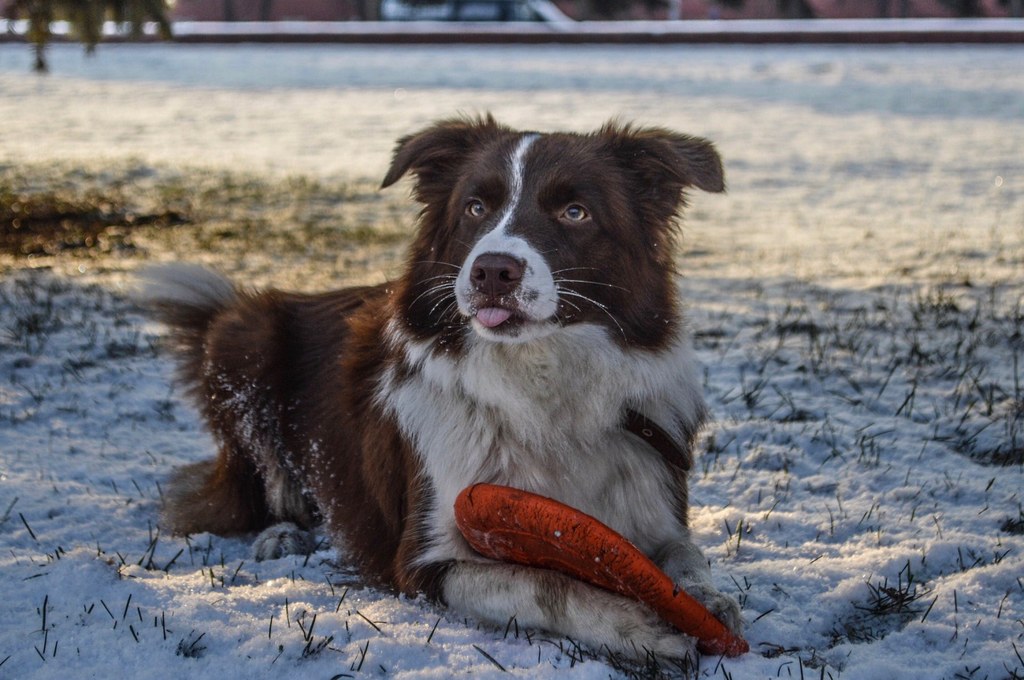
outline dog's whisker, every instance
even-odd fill
[[[442,261],[432,260],[419,260],[414,262],[414,264],[440,265],[453,268],[453,269],[460,270],[462,266],[451,263]]]
[[[448,303],[436,316],[437,322],[448,327],[452,327],[456,326],[459,319],[459,315],[457,311],[457,300],[452,296],[447,296],[438,301],[430,311],[430,315],[433,316],[436,309],[447,300],[450,299]],[[453,307],[456,310],[454,314],[452,313]],[[452,323],[446,323],[449,318]]]
[[[581,294],[574,290],[566,288],[560,288],[561,293],[566,296],[570,296],[578,298],[590,303],[603,312],[611,319],[622,335],[624,339],[628,338],[622,326],[616,318],[605,305],[593,299]]]
[[[577,305],[569,300],[565,299],[560,299],[560,303],[561,302],[575,309],[578,313],[582,313],[582,309]],[[557,291],[561,294],[565,292],[560,286]]]
[[[434,306],[446,300],[451,297],[451,293],[447,293],[434,298]],[[416,300],[425,296],[421,295]],[[413,301],[414,305],[416,301]],[[412,307],[412,304],[409,305]]]
[[[434,304],[431,308],[431,312],[435,310],[439,304],[445,303],[451,300],[455,299],[454,293],[450,291],[444,294],[438,296],[433,300]]]
[[[592,271],[600,271],[600,269],[595,267],[568,267],[551,272],[553,276],[557,276],[559,274],[570,271],[581,271],[585,270]]]
[[[419,280],[413,285],[422,285],[435,280],[445,280],[454,281],[458,279],[457,275],[451,274],[441,274],[443,275],[438,275]]]
[[[441,285],[434,286],[424,291],[414,299],[411,301],[410,306],[414,305],[422,298],[438,291],[442,291],[448,289],[452,292],[442,297],[442,300],[449,295],[454,294],[454,284],[439,284]]]
[[[445,307],[445,311],[442,312],[439,318],[443,319],[447,310],[454,304],[457,304],[457,300],[453,294],[442,296],[428,313],[429,316],[433,316],[438,307],[445,302],[450,300],[449,304]]]
[[[606,283],[587,280],[563,279],[558,279],[556,283],[575,283],[588,285],[601,286],[617,289],[629,293],[633,292],[632,291],[624,287]]]
[[[562,300],[566,305],[570,306],[578,312],[582,313],[582,309],[579,306],[568,300]]]
[[[434,285],[427,289],[427,291],[432,291],[445,288],[450,288],[454,289],[454,281],[446,281],[446,282],[439,284]]]
[[[457,311],[457,300],[453,299],[441,312],[439,319],[445,319],[454,308],[455,313],[451,315],[453,321],[457,321],[459,319],[459,315]]]

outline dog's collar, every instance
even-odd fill
[[[639,412],[629,409],[626,413],[624,426],[627,431],[640,438],[657,451],[669,466],[684,471],[689,471],[691,465],[690,458],[668,433],[651,420]]]

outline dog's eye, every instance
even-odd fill
[[[487,212],[484,204],[479,199],[473,199],[468,201],[465,208],[465,213],[470,216],[477,218],[483,217]]]
[[[589,219],[590,215],[586,208],[578,204],[571,204],[562,211],[561,218],[570,222],[580,223]]]

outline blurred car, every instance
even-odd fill
[[[571,21],[549,1],[541,0],[382,0],[380,7],[380,19],[395,21],[456,21],[479,22],[502,21]]]

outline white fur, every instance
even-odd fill
[[[315,539],[311,533],[303,530],[293,523],[289,522],[282,522],[270,526],[259,534],[253,542],[253,553],[256,561],[262,561],[281,558],[288,555],[303,554],[308,554],[314,550],[316,546]]]
[[[504,233],[510,223],[512,223],[517,209],[521,201],[524,187],[525,165],[525,156],[529,149],[539,136],[535,134],[528,134],[523,136],[514,150],[510,159],[509,178],[509,199],[499,220],[492,232]]]
[[[502,342],[525,343],[552,332],[557,326],[549,320],[557,313],[558,296],[553,275],[545,259],[524,239],[508,233],[509,225],[514,224],[524,190],[525,156],[538,135],[526,135],[520,141],[509,160],[508,177],[509,197],[495,226],[478,240],[463,263],[455,284],[456,299],[460,313],[472,318],[476,311],[473,304],[474,288],[470,276],[473,262],[480,256],[487,253],[506,254],[525,263],[523,278],[512,296],[516,301],[520,312],[529,322],[515,335],[495,332],[472,319],[471,323],[475,331],[483,337]]]
[[[237,292],[232,283],[225,277],[203,266],[185,263],[172,263],[149,266],[141,270],[137,276],[139,286],[134,296],[139,303],[149,306],[176,305],[205,309],[214,309],[227,306],[237,298]]]
[[[610,339],[607,329],[594,325],[573,325],[527,344],[496,343],[473,336],[460,359],[432,350],[429,342],[415,342],[393,321],[387,328],[387,339],[402,355],[409,370],[385,372],[376,398],[394,415],[404,435],[412,441],[433,494],[433,506],[424,510],[426,548],[417,561],[419,565],[456,560],[443,581],[443,597],[454,609],[500,625],[514,615],[520,625],[552,630],[592,645],[643,658],[647,652],[679,658],[694,653],[693,641],[664,626],[643,606],[582,583],[541,571],[490,562],[475,553],[460,535],[454,521],[453,502],[460,491],[476,481],[504,484],[556,499],[600,519],[660,563],[665,573],[736,631],[742,622],[737,604],[713,588],[707,561],[675,514],[672,473],[649,446],[621,429],[619,419],[626,408],[635,408],[653,418],[677,438],[694,427],[704,408],[697,368],[687,332],[681,331],[670,348],[661,352],[626,351]]]
[[[502,344],[475,338],[461,358],[431,353],[426,346],[412,342],[395,324],[388,329],[391,342],[405,350],[405,359],[414,374],[400,383],[388,372],[381,384],[377,398],[394,414],[403,433],[413,441],[436,497],[428,516],[427,529],[429,547],[421,557],[421,564],[453,558],[476,559],[456,531],[452,507],[457,493],[472,483],[482,481],[506,484],[558,499],[597,517],[651,554],[666,544],[689,540],[685,530],[673,518],[672,484],[658,454],[619,426],[625,408],[639,408],[676,436],[691,426],[703,407],[699,380],[687,334],[681,334],[669,350],[657,353],[623,351],[599,325],[574,325],[528,344]]]
[[[472,319],[473,328],[478,334],[491,340],[521,343],[528,342],[556,330],[557,326],[552,319],[558,308],[558,296],[552,272],[546,261],[525,239],[493,231],[479,240],[462,267],[456,283],[456,296],[461,314],[472,317],[475,310],[470,301],[473,291],[468,272],[472,269],[471,264],[480,255],[486,253],[507,254],[525,263],[523,278],[512,295],[516,301],[519,311],[530,322],[514,335],[497,333]]]
[[[697,657],[694,639],[681,634],[659,620],[652,611],[639,603],[552,572],[539,575],[537,570],[503,564],[475,564],[466,562],[454,565],[446,580],[445,596],[451,607],[484,620],[502,622],[514,617],[517,625],[550,630],[556,622],[559,633],[594,648],[644,659],[649,653],[672,658]]]

